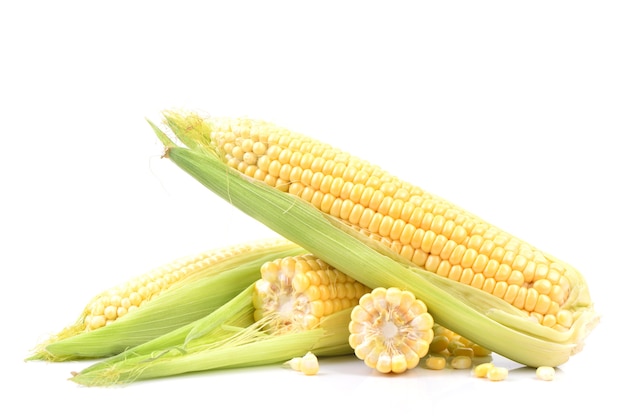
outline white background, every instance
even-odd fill
[[[623,149],[626,110],[625,9],[620,1],[314,2],[175,1],[39,2],[3,2],[0,8],[0,115],[2,133],[1,192],[2,329],[0,414],[5,415],[49,414],[78,415],[243,412],[289,415],[330,410],[333,403],[363,416],[405,410],[523,414],[545,410],[568,413],[608,409],[618,400],[618,385],[611,378],[624,376],[622,353],[625,219]],[[227,205],[159,156],[162,150],[145,120],[171,108],[201,110],[215,115],[260,117],[332,143],[452,201],[578,267],[586,276],[603,321],[588,339],[586,349],[561,367],[553,383],[537,382],[530,371],[504,361],[512,371],[509,380],[497,384],[469,377],[466,372],[432,374],[420,369],[394,378],[376,375],[352,358],[323,361],[320,375],[310,378],[275,366],[160,380],[112,389],[82,388],[66,380],[71,371],[82,369],[86,363],[52,364],[22,362],[32,347],[44,337],[73,321],[91,295],[182,255],[273,234]]]

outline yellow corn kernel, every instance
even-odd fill
[[[317,356],[313,353],[309,351],[304,356],[300,357],[295,357],[291,359],[284,364],[293,370],[297,371],[309,376],[312,375],[316,375],[319,371],[319,362]]]
[[[446,358],[442,356],[430,356],[426,359],[425,364],[426,368],[434,370],[441,370],[445,368],[446,364]]]
[[[456,349],[451,353],[455,356],[465,356],[470,358],[471,360],[474,356],[474,352],[472,348],[464,347],[460,347]]]
[[[276,332],[283,332],[295,329],[310,329],[318,325],[321,319],[341,310],[357,305],[360,297],[370,289],[311,254],[295,256],[279,259],[265,263],[261,268],[261,278],[255,283],[253,293],[254,316],[255,320],[265,320],[270,328]]]
[[[473,375],[479,378],[483,378],[487,377],[487,374],[489,370],[495,366],[492,362],[485,362],[487,363],[482,363],[475,366],[473,370]]]
[[[430,345],[429,352],[434,353],[442,353],[447,350],[450,341],[449,340],[445,335],[435,335]]]
[[[284,365],[295,371],[300,371],[302,362],[302,357],[295,357],[284,363]]]
[[[419,300],[410,292],[401,290],[397,288],[377,288],[362,296],[358,305],[353,308],[349,325],[349,342],[357,357],[365,362],[367,366],[383,373],[401,373],[416,367],[420,361],[428,352],[429,345],[433,338],[433,320],[423,302]]]
[[[466,356],[453,356],[450,362],[451,367],[455,369],[467,369],[471,368],[472,364],[472,360],[470,357]]]
[[[564,307],[570,291],[570,283],[581,276],[576,270],[447,201],[395,177],[378,167],[324,143],[266,122],[243,118],[201,118],[196,115],[181,117],[173,114],[168,122],[201,132],[200,138],[223,158],[228,165],[253,178],[261,178],[269,185],[294,194],[312,204],[320,210],[362,230],[364,234],[379,241],[420,267],[490,293],[538,319],[540,323],[558,330],[568,330],[573,321],[572,310]]]
[[[463,348],[466,346],[457,338],[451,340],[450,341],[447,348],[450,354],[454,355],[456,350],[459,349]]]
[[[554,378],[556,373],[554,368],[549,366],[541,366],[536,369],[536,375],[538,379],[546,381],[552,381]]]
[[[300,365],[300,371],[306,375],[316,375],[319,371],[319,363],[317,357],[311,352],[309,352],[303,356]]]
[[[433,329],[434,333],[434,337],[429,349],[429,353],[447,355],[463,355],[471,357],[488,356],[492,353],[487,349],[485,349],[471,341],[452,331],[436,323],[435,322]]]
[[[491,381],[501,381],[507,378],[508,376],[508,369],[503,367],[494,366],[489,369],[488,369],[486,377]]]
[[[473,343],[470,346],[473,351],[475,357],[481,357],[488,356],[492,353],[490,350],[483,347],[477,344]]]

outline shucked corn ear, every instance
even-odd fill
[[[310,254],[280,257],[264,263],[259,267],[260,276],[255,283],[211,314],[145,343],[125,351],[114,357],[89,367],[75,375],[71,380],[84,385],[108,385],[205,370],[276,363],[313,352],[322,356],[346,354],[352,352],[347,339],[351,307],[357,304],[359,297],[369,289]]]
[[[529,366],[558,365],[582,348],[584,340],[597,321],[585,280],[576,270],[459,208],[387,173],[378,168],[322,143],[268,123],[245,119],[202,118],[196,115],[167,112],[165,123],[188,149],[180,147],[154,124],[153,128],[166,147],[164,155],[208,188],[243,211],[369,287],[396,287],[409,290],[425,302],[437,322],[495,352]]]
[[[251,286],[209,315],[89,367],[74,375],[72,380],[83,385],[108,385],[206,370],[276,363],[292,358],[316,354],[323,356],[351,353],[348,329],[351,309],[369,289],[311,254],[300,254],[267,261],[260,267],[260,278]]]
[[[280,363],[311,352],[317,355],[336,355],[349,353],[347,320],[349,321],[350,309],[344,309],[322,319],[317,327],[306,329],[290,327],[284,330],[269,324],[269,320],[254,321],[253,284],[208,315],[168,333],[90,366],[74,374],[71,380],[79,384],[90,386],[107,386],[188,373],[218,369],[245,367]]]
[[[259,278],[259,268],[265,262],[280,256],[294,255],[303,252],[302,248],[282,238],[272,238],[213,249],[200,254],[179,259],[127,281],[96,296],[90,301],[74,324],[67,327],[38,346],[30,358],[55,361],[83,358],[93,358],[109,356],[163,334],[206,315],[224,303]]]
[[[256,320],[265,319],[275,331],[293,329],[311,329],[319,325],[321,319],[338,311],[356,306],[361,296],[369,292],[369,288],[311,254],[305,254],[282,258],[267,262],[261,267],[261,278],[255,283],[253,301],[255,308],[254,316]]]

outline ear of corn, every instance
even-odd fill
[[[215,369],[276,363],[313,352],[320,356],[332,356],[352,353],[348,342],[350,310],[369,289],[310,254],[298,254],[267,261],[259,268],[260,276],[255,283],[211,314],[89,367],[73,376],[72,381],[85,385],[108,385]]]
[[[314,352],[319,355],[349,353],[347,321],[351,310],[345,309],[322,319],[315,328],[286,331],[272,331],[267,328],[268,320],[254,321],[253,284],[238,295],[210,314],[178,329],[95,364],[75,374],[71,380],[79,384],[89,386],[104,386],[127,383],[143,380],[209,370],[255,366],[279,363]]]
[[[276,331],[286,331],[302,329],[310,329],[317,326],[322,318],[344,309],[353,307],[358,304],[360,297],[370,291],[367,287],[311,254],[305,254],[296,256],[281,258],[265,263],[261,269],[261,279],[255,283],[253,301],[255,308],[255,319],[269,321],[268,325]]]
[[[259,278],[259,268],[265,262],[279,256],[287,256],[302,253],[304,249],[280,237],[215,249],[195,256],[178,260],[97,295],[86,307],[76,322],[38,346],[30,359],[57,361],[110,356],[164,334],[210,313]]]
[[[436,322],[501,355],[530,366],[562,364],[582,347],[585,338],[597,321],[585,280],[572,268],[487,224],[478,218],[403,182],[378,169],[314,141],[270,125],[248,121],[233,123],[224,128],[222,122],[168,112],[166,119],[168,126],[188,148],[179,147],[153,124],[153,128],[166,147],[165,156],[208,188],[243,211],[369,287],[395,287],[408,290],[426,303]],[[359,196],[357,204],[349,197],[353,194]],[[291,170],[298,160],[301,168]],[[513,273],[513,263],[519,272]]]

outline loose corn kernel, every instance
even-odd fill
[[[302,357],[295,357],[284,363],[286,364],[285,365],[292,369],[296,371],[300,371],[302,362]]]
[[[548,381],[552,381],[554,378],[556,373],[554,368],[549,366],[541,366],[536,369],[536,376],[541,380]]]
[[[482,347],[467,339],[436,323],[435,323],[433,328],[434,336],[433,340],[430,344],[429,353],[441,355],[463,355],[471,357],[469,358],[480,357],[485,357],[490,355],[491,351]]]
[[[307,352],[303,357],[295,357],[284,363],[291,369],[296,371],[301,372],[306,375],[316,375],[319,371],[319,362],[317,356],[311,352]]]
[[[425,364],[425,365],[428,369],[437,370],[441,370],[445,368],[446,364],[446,358],[442,356],[430,356],[426,359]]]
[[[474,352],[474,356],[477,357],[481,357],[488,356],[492,353],[490,350],[483,347],[477,344],[473,344],[472,343],[471,348]]]
[[[473,370],[473,375],[479,378],[484,378],[486,377],[489,370],[495,366],[492,362],[486,362],[475,366]]]
[[[466,347],[460,347],[456,349],[451,353],[455,356],[466,356],[470,358],[471,360],[474,356],[474,352],[473,349]]]
[[[451,367],[455,369],[467,369],[471,368],[472,364],[472,360],[470,357],[466,356],[455,356],[451,359],[450,363]]]
[[[303,356],[300,365],[300,370],[303,374],[308,375],[316,375],[319,371],[319,363],[317,357],[311,352],[309,352]]]
[[[433,337],[433,339],[430,345],[429,351],[432,353],[441,353],[447,350],[449,344],[449,340],[446,336],[442,335],[438,335]]]
[[[508,369],[503,367],[493,366],[487,372],[487,378],[491,381],[501,381],[507,378],[508,376]]]

